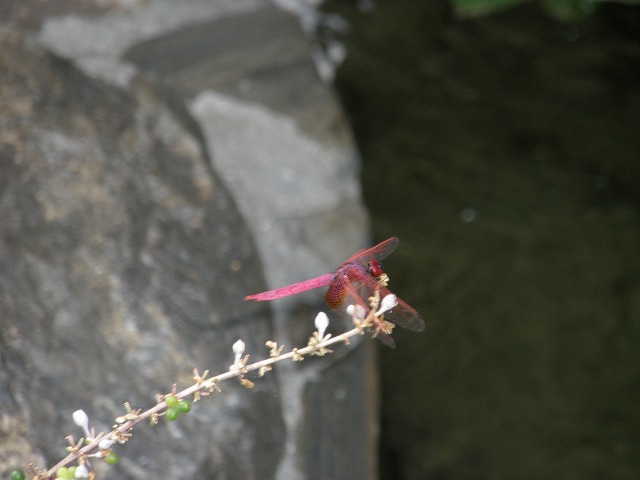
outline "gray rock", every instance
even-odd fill
[[[0,102],[3,106],[0,134],[0,265],[2,357],[0,396],[8,414],[0,429],[14,440],[0,444],[3,471],[28,462],[50,466],[64,456],[64,436],[81,434],[71,422],[72,411],[83,408],[98,431],[108,431],[126,400],[135,408],[153,406],[155,393],[189,385],[193,367],[221,374],[233,362],[232,343],[242,337],[253,360],[268,356],[263,342],[272,339],[290,346],[306,344],[321,295],[315,292],[269,305],[243,302],[244,295],[328,272],[365,242],[367,221],[360,199],[357,164],[351,137],[333,95],[315,76],[305,40],[293,19],[259,2],[188,2],[157,1],[85,15],[68,14],[44,19],[36,36],[10,29],[0,30]],[[371,341],[336,348],[333,357],[279,365],[249,392],[233,382],[221,385],[223,392],[194,405],[193,412],[174,423],[137,427],[132,441],[117,449],[122,461],[114,468],[95,462],[100,478],[371,478],[373,472],[375,385]],[[333,331],[343,330],[339,321],[334,319]]]

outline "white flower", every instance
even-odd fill
[[[77,467],[75,473],[75,478],[87,478],[89,472],[87,467],[83,464]]]
[[[114,444],[114,440],[113,440],[105,438],[101,440],[99,444],[99,448],[102,450],[108,450]]]
[[[236,362],[239,362],[245,350],[245,343],[240,339],[233,344],[232,349],[234,353]]]
[[[327,315],[323,312],[319,312],[315,319],[315,326],[318,332],[318,338],[320,339],[324,338],[325,331],[329,324],[329,319]]]
[[[383,313],[392,309],[398,304],[397,297],[393,294],[389,294],[384,297],[380,303],[380,307],[376,314],[377,315],[383,314]]]
[[[366,311],[364,307],[360,305],[349,305],[346,310],[348,314],[352,316],[355,320],[363,321],[365,319],[366,315]]]
[[[89,438],[91,435],[89,431],[88,421],[88,417],[86,413],[82,410],[78,410],[73,413],[72,417],[74,422],[74,423],[82,428],[85,434],[85,437]]]

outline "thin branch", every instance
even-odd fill
[[[257,370],[261,376],[271,369],[271,365],[288,359],[300,361],[309,356],[316,355],[321,356],[333,352],[327,347],[339,343],[349,344],[352,336],[364,334],[366,328],[374,330],[374,336],[379,332],[390,333],[392,326],[383,319],[384,310],[377,310],[381,303],[378,292],[370,299],[371,309],[367,312],[360,306],[352,308],[350,312],[355,328],[336,336],[324,335],[327,319],[324,313],[319,314],[316,320],[317,331],[310,337],[306,347],[293,349],[282,354],[283,347],[272,341],[265,342],[270,349],[270,358],[248,364],[249,355],[243,356],[245,344],[240,340],[233,346],[235,361],[228,371],[209,378],[206,370],[202,375],[194,368],[194,384],[177,393],[175,384],[170,394],[158,395],[158,403],[144,412],[131,409],[128,403],[124,404],[127,410],[123,416],[117,418],[113,430],[106,434],[89,435],[88,426],[84,425],[86,437],[75,444],[72,436],[67,437],[70,453],[54,466],[45,471],[32,467],[33,480],[48,480],[54,478],[58,470],[77,461],[81,465],[89,464],[89,457],[104,457],[110,452],[112,443],[125,443],[132,435],[133,428],[139,423],[148,419],[152,424],[156,424],[160,416],[165,414],[168,407],[166,400],[170,395],[180,400],[191,396],[195,402],[219,389],[218,384],[223,381],[235,377],[239,378],[242,385],[248,388],[253,386],[252,382],[244,378],[246,373]],[[91,471],[87,473],[90,479],[95,477],[95,472]],[[389,305],[396,301],[394,296]]]

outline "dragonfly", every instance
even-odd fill
[[[337,309],[349,301],[356,305],[361,305],[367,313],[369,309],[366,300],[379,290],[380,299],[392,293],[385,286],[380,284],[379,279],[385,273],[381,262],[397,248],[400,240],[396,237],[392,237],[372,247],[360,250],[339,265],[335,272],[323,275],[297,283],[261,293],[246,296],[244,300],[266,301],[273,300],[318,288],[328,286],[325,296],[325,301],[330,308]],[[384,320],[389,321],[401,327],[418,332],[424,330],[425,324],[418,312],[398,297],[396,307],[384,313]],[[387,345],[393,347],[395,343],[389,334],[384,332],[378,332],[378,338]]]

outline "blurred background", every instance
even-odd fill
[[[74,433],[70,414],[82,407],[98,431],[108,431],[127,400],[135,408],[150,408],[159,392],[190,384],[192,368],[223,370],[233,361],[232,344],[241,337],[252,360],[266,356],[265,341],[305,346],[317,311],[326,307],[318,290],[270,303],[243,302],[244,296],[327,273],[356,250],[397,234],[402,244],[385,263],[393,291],[420,312],[428,325],[424,333],[394,331],[395,351],[364,337],[326,357],[281,364],[250,391],[232,383],[178,422],[138,430],[114,467],[95,461],[98,479],[160,478],[317,480],[640,479],[640,8],[638,2],[467,0],[4,0],[0,2],[0,206],[0,477],[17,467],[53,465],[64,455],[64,436]],[[347,327],[335,315],[329,329],[335,334]]]
[[[335,83],[352,123],[363,160],[362,182],[376,240],[398,234],[402,245],[386,263],[393,289],[424,316],[428,327],[423,335],[396,335],[399,349],[381,349],[382,426],[380,461],[382,479],[631,479],[640,476],[640,211],[640,8],[632,3],[586,2],[421,1],[407,0],[365,2],[333,0],[324,5],[325,12],[338,13],[348,21],[350,31],[342,37],[348,52]]]

